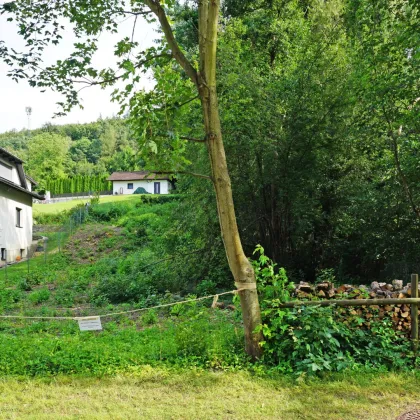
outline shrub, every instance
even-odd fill
[[[310,374],[327,371],[339,371],[345,369],[359,369],[363,367],[374,369],[388,369],[401,367],[406,363],[404,359],[409,351],[409,341],[393,330],[391,319],[371,320],[369,327],[365,327],[365,320],[358,316],[350,316],[347,311],[339,310],[334,307],[305,306],[286,309],[279,307],[282,303],[290,299],[291,284],[288,280],[284,269],[277,270],[275,264],[265,256],[263,248],[259,246],[256,251],[260,256],[253,263],[259,284],[260,301],[262,312],[262,330],[265,340],[261,343],[264,348],[263,362],[285,372],[299,374]]]
[[[143,203],[144,204],[162,204],[170,202],[182,200],[183,196],[178,194],[164,194],[162,195],[146,195],[141,197],[141,201],[136,204],[137,207],[141,207]]]
[[[94,298],[98,298],[99,296],[108,300],[109,302],[113,303],[136,302],[156,293],[150,285],[148,277],[135,277],[130,274],[117,273],[117,274],[110,276],[105,276],[100,279],[93,291]]]
[[[149,326],[152,325],[156,324],[158,320],[158,316],[156,310],[149,310],[144,313],[141,318],[143,325]]]
[[[203,280],[198,284],[196,288],[197,294],[199,296],[203,296],[212,295],[216,293],[216,288],[217,284],[214,282],[210,280]]]
[[[22,297],[22,293],[20,291],[11,289],[2,289],[4,290],[0,290],[0,307],[4,309],[6,309],[10,308],[13,304],[18,302],[20,301]]]
[[[33,303],[34,304],[39,304],[43,302],[45,302],[49,300],[51,294],[49,290],[45,288],[34,291],[28,296],[29,301]]]
[[[125,205],[119,205],[112,203],[109,205],[101,205],[91,206],[89,209],[89,214],[95,221],[104,222],[108,222],[119,218],[125,213],[127,209]]]

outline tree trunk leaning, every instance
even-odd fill
[[[243,317],[245,338],[245,347],[247,354],[256,359],[261,356],[262,350],[259,344],[263,339],[262,334],[254,331],[261,323],[261,317],[256,285],[255,273],[243,250],[236,219],[231,184],[224,147],[221,128],[216,87],[216,57],[217,31],[220,0],[207,1],[203,0],[200,4],[199,18],[200,48],[200,72],[198,78],[198,88],[202,106],[207,148],[211,165],[212,179],[215,190],[218,213],[222,237],[229,265],[238,289],[244,289],[239,292]]]
[[[233,201],[230,177],[228,171],[222,136],[218,105],[216,86],[216,64],[217,34],[220,5],[220,0],[198,0],[199,68],[198,72],[184,54],[177,43],[164,10],[158,0],[144,0],[153,13],[157,16],[173,56],[196,86],[201,101],[206,139],[206,144],[211,164],[212,180],[215,189],[218,213],[222,237],[229,265],[239,292],[243,317],[245,337],[245,350],[254,359],[260,358],[262,350],[259,344],[263,338],[261,332],[255,332],[256,327],[261,326],[261,317],[254,271],[244,253],[239,235]]]

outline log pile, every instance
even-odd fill
[[[411,283],[404,285],[402,280],[394,280],[390,283],[372,282],[370,286],[362,285],[354,285],[346,284],[335,287],[333,283],[329,282],[325,282],[314,284],[302,281],[295,286],[294,297],[300,300],[307,299],[311,300],[316,299],[322,300],[335,299],[374,299],[397,298],[399,299],[411,297]],[[365,320],[364,325],[369,328],[371,319],[382,319],[386,316],[391,318],[394,326],[396,330],[406,333],[410,332],[411,324],[411,318],[410,305],[403,304],[391,305],[377,305],[349,308],[345,310],[349,315],[362,317]]]

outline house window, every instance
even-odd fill
[[[12,179],[12,166],[0,161],[0,177],[2,177],[11,181]]]
[[[22,209],[18,208],[16,208],[16,227],[22,227],[21,224],[21,215]]]
[[[6,259],[7,253],[5,248],[1,248],[1,259],[2,261],[6,261]]]
[[[128,190],[133,189],[133,183],[128,183],[127,185],[127,189],[130,189]]]

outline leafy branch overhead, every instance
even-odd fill
[[[157,158],[151,165],[174,170],[179,170],[190,163],[182,157],[183,144],[196,134],[188,131],[181,132],[173,126],[174,118],[170,118],[178,109],[196,99],[197,93],[184,77],[178,75],[178,82],[174,84],[170,74],[166,77],[162,74],[170,61],[176,66],[174,59],[182,65],[176,72],[184,68],[190,78],[196,78],[197,72],[186,58],[174,38],[166,13],[175,2],[146,1],[134,3],[116,0],[96,2],[82,1],[75,3],[67,0],[28,2],[9,2],[0,6],[1,14],[8,16],[7,20],[15,22],[18,26],[18,33],[22,36],[26,43],[24,52],[19,52],[0,41],[0,58],[11,67],[8,74],[15,82],[26,79],[30,86],[39,88],[43,91],[52,89],[62,94],[65,99],[57,104],[61,109],[55,116],[63,116],[75,106],[83,108],[79,92],[88,87],[97,86],[104,88],[117,85],[110,97],[121,105],[121,115],[130,108],[129,112],[138,130],[137,134],[143,141],[144,146]],[[114,47],[115,65],[105,68],[96,68],[93,64],[93,58],[98,49],[99,35],[105,31],[116,34],[120,26],[128,23],[132,25],[132,37],[125,37],[118,41]],[[164,32],[168,34],[168,43],[161,40],[153,46],[145,50],[139,50],[139,44],[134,37],[136,25],[154,24],[158,19],[161,23]],[[71,55],[50,65],[44,65],[43,56],[50,45],[58,45],[70,29],[76,38]],[[144,92],[139,86],[142,77],[146,77],[151,70],[156,81],[155,91]],[[176,134],[171,136],[154,134],[162,133],[162,129],[154,130],[152,125],[163,119],[152,115],[159,110],[165,113],[163,118],[167,126],[164,131]],[[160,144],[158,158],[156,151],[156,144]],[[167,144],[170,139],[171,143],[169,149]]]

